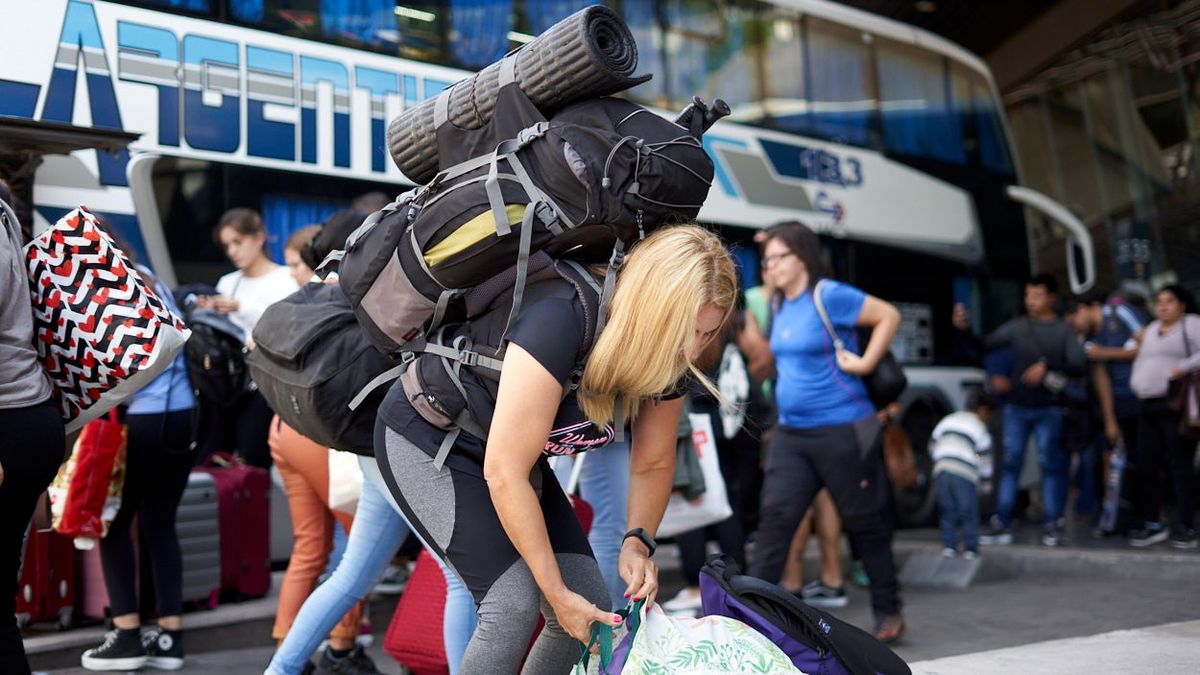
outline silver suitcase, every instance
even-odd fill
[[[182,599],[186,602],[198,602],[211,609],[216,607],[219,597],[221,578],[220,540],[217,487],[211,474],[194,470],[190,475],[177,512],[177,530],[182,556]]]

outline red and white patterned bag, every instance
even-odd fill
[[[35,342],[43,367],[53,385],[68,434],[121,403],[169,366],[190,334],[179,317],[170,311],[107,235],[97,226],[95,216],[82,205],[36,237],[25,249],[34,319]]]

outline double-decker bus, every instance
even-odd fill
[[[954,302],[967,303],[980,330],[996,324],[1017,306],[1021,281],[1030,273],[1030,230],[1035,209],[1069,237],[1069,283],[1077,293],[1092,283],[1091,245],[1086,230],[1065,208],[1021,186],[998,95],[984,62],[929,32],[823,0],[606,0],[625,19],[639,43],[640,70],[655,77],[626,95],[665,113],[683,108],[695,96],[726,99],[734,113],[707,133],[705,141],[717,175],[700,218],[729,238],[752,286],[758,277],[753,231],[784,220],[801,220],[821,232],[836,276],[901,306],[905,321],[894,349],[911,378],[902,421],[914,437],[919,463],[928,472],[923,441],[939,415],[961,404],[965,388],[982,384],[980,371],[956,366],[949,316]],[[37,226],[44,226],[81,202],[104,214],[140,256],[170,282],[213,281],[226,265],[209,232],[226,208],[249,205],[263,212],[275,256],[290,231],[320,219],[366,191],[397,193],[408,183],[386,154],[386,121],[518,46],[589,2],[578,0],[63,0],[0,0],[14,20],[0,23],[7,58],[0,61],[0,114],[32,121],[124,130],[141,136],[120,153],[90,150],[43,157],[32,187]],[[902,521],[921,522],[933,511],[928,481],[897,495]]]

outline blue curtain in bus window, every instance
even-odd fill
[[[511,0],[449,0],[451,27],[450,47],[459,65],[471,69],[480,69],[500,59],[506,52],[509,44],[508,37],[512,24]]]
[[[233,18],[239,21],[254,23],[261,21],[264,15],[264,0],[230,0],[230,11]]]
[[[263,197],[261,205],[261,214],[267,234],[267,251],[272,260],[280,263],[284,261],[283,250],[289,236],[294,232],[308,225],[319,223],[336,211],[347,206],[345,203],[321,200],[309,199],[292,195],[268,194]]]
[[[398,42],[398,36],[395,11],[396,5],[395,0],[321,0],[321,20],[323,32],[327,38],[337,38],[374,45],[394,44]]]
[[[978,144],[981,164],[987,169],[1006,176],[1014,173],[1007,149],[1007,145],[1002,126],[995,109],[989,99],[976,99],[976,126],[978,137]]]
[[[808,21],[808,55],[810,79],[810,132],[819,137],[843,143],[866,145],[870,142],[870,120],[876,109],[876,100],[868,77],[869,54],[860,32],[810,17]]]
[[[591,0],[525,0],[526,13],[535,35],[545,31],[554,24],[581,9],[595,3]]]
[[[150,4],[160,5],[180,9],[205,13],[210,10],[211,0],[149,0]],[[259,0],[260,5],[262,0]]]
[[[656,0],[622,0],[620,9],[638,47],[638,65],[635,74],[640,75],[648,73],[653,75],[651,80],[630,90],[631,97],[637,102],[652,105],[665,104],[665,92],[666,72],[662,52],[662,38],[656,10]]]
[[[934,159],[962,165],[966,163],[966,152],[960,119],[950,105],[946,63],[941,55],[916,48],[880,40],[877,44],[876,53],[878,61],[880,96],[884,147],[887,152],[903,156]]]

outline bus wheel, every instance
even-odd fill
[[[937,398],[927,393],[913,400],[901,414],[900,423],[910,439],[918,475],[914,486],[902,489],[892,488],[898,527],[917,527],[935,525],[936,497],[932,475],[933,463],[928,448],[933,429],[947,411],[946,406]]]

